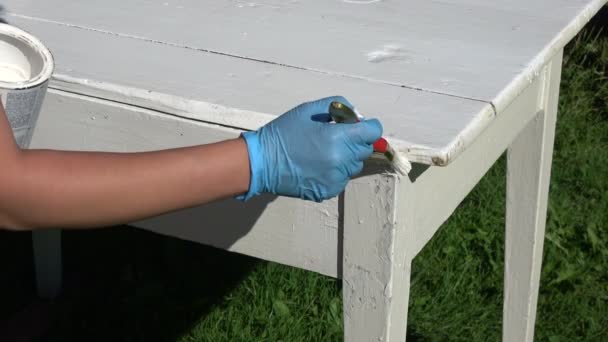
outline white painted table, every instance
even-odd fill
[[[46,42],[56,56],[57,70],[34,139],[33,146],[74,150],[139,151],[206,143],[237,136],[242,129],[255,129],[299,102],[338,93],[352,100],[364,114],[382,119],[387,137],[416,163],[410,176],[401,178],[382,165],[368,165],[364,175],[352,181],[342,197],[319,204],[287,198],[262,197],[245,204],[230,200],[134,223],[138,227],[325,274],[343,278],[345,341],[401,341],[405,339],[411,261],[504,150],[508,150],[504,341],[531,341],[533,336],[563,47],[602,6],[606,0],[411,0],[407,1],[267,0],[263,2],[175,0],[108,0],[100,2],[72,0],[5,0],[8,21],[29,30]],[[41,294],[51,296],[59,290],[61,265],[59,232],[36,233],[34,239]]]

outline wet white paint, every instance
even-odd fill
[[[367,58],[369,62],[374,63],[378,63],[390,60],[408,60],[401,46],[397,44],[386,44],[381,49],[373,51],[367,53]]]
[[[29,78],[32,71],[32,67],[29,60],[32,58],[32,49],[30,48],[23,42],[15,38],[14,35],[0,31],[0,81],[9,83],[22,82],[26,81]],[[4,84],[4,88],[9,88],[10,86]]]
[[[29,77],[29,73],[24,70],[20,67],[16,65],[10,64],[0,64],[0,81],[7,82],[21,82],[26,81]]]
[[[273,9],[281,9],[279,8],[281,7],[270,4],[264,3],[247,2],[245,3],[238,3],[237,6],[239,8],[248,8],[265,7]]]

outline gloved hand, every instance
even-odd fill
[[[247,144],[250,161],[251,175],[249,192],[236,198],[246,200],[260,193],[270,193],[320,202],[335,196],[343,191],[349,179],[363,169],[363,161],[370,157],[373,152],[372,143],[381,137],[382,127],[378,120],[373,119],[354,124],[332,124],[328,111],[331,101],[339,101],[352,108],[351,104],[343,97],[329,97],[297,106],[256,131],[243,133],[243,137]]]

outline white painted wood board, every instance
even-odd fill
[[[403,88],[294,69],[171,46],[25,19],[13,18],[14,23],[38,35],[52,50],[57,63],[56,78],[51,86],[148,108],[156,109],[186,117],[246,129],[256,129],[278,114],[303,101],[335,94],[342,94],[349,98],[361,100],[355,103],[362,112],[378,118],[383,122],[386,136],[413,160],[428,164],[444,164],[466,145],[463,132],[481,127],[477,121],[492,121],[493,113],[490,105],[486,103]]]
[[[333,74],[366,79],[488,101],[493,100],[516,78],[538,64],[535,59],[547,49],[560,49],[606,1],[602,0],[496,0],[492,1],[474,0],[378,0],[306,0],[264,0],[209,1],[187,0],[108,0],[96,3],[74,0],[53,0],[37,1],[7,0],[7,12],[131,37],[251,59]],[[378,51],[374,58],[367,55]],[[399,49],[384,48],[393,45]]]
[[[230,199],[133,223],[132,225],[162,234],[210,245],[228,250],[317,272],[334,277],[340,276],[342,260],[339,254],[339,228],[338,199],[333,199],[320,204],[291,198],[262,196],[245,203]],[[127,152],[144,151],[208,143],[235,137],[240,133],[236,130],[184,119],[148,110],[50,89],[47,95],[32,141],[32,148],[49,148],[73,150]]]

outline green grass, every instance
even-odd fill
[[[160,341],[340,341],[342,336],[341,282],[317,274],[233,254],[128,228],[115,228],[93,232],[70,232],[65,234],[66,290],[61,298],[47,307],[53,318],[41,340]],[[560,100],[536,331],[537,341],[608,341],[608,35],[587,32],[578,36],[567,48]],[[411,341],[499,341],[501,332],[504,236],[505,161],[501,158],[414,261],[408,331]],[[8,320],[34,300],[29,235],[2,233],[0,237],[0,263],[3,275],[0,284],[0,319]]]

